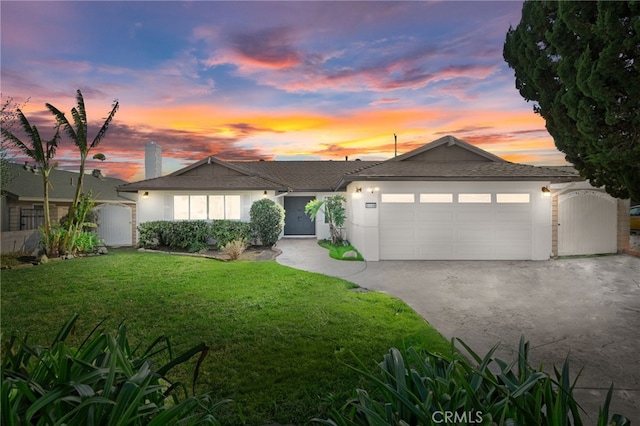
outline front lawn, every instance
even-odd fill
[[[177,353],[203,341],[212,348],[200,371],[197,392],[213,392],[215,399],[232,398],[237,405],[227,405],[221,412],[223,424],[303,424],[313,417],[327,417],[329,407],[343,405],[355,388],[362,387],[361,377],[346,366],[357,364],[356,357],[373,369],[391,346],[402,347],[412,346],[442,353],[450,353],[450,344],[403,302],[384,294],[360,291],[346,281],[287,268],[274,262],[221,262],[209,259],[122,250],[104,256],[56,262],[24,269],[2,270],[1,298],[3,342],[13,333],[23,336],[28,333],[30,342],[44,345],[50,342],[63,323],[74,313],[80,314],[77,331],[71,342],[78,344],[100,320],[106,318],[103,328],[113,332],[122,320],[127,321],[131,343],[149,345],[157,336],[168,335]],[[188,382],[194,362],[171,375]]]

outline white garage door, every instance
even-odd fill
[[[398,194],[382,194],[380,202],[380,259],[389,260],[459,260],[520,259],[532,259],[532,241],[533,217],[530,193],[458,193],[436,194],[432,193]]]
[[[98,217],[98,221],[97,235],[109,246],[128,246],[132,245],[132,210],[129,206],[114,204],[104,204],[96,207]]]
[[[603,192],[591,190],[577,190],[558,196],[558,255],[575,255],[617,253],[617,200]]]

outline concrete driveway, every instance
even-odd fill
[[[482,356],[497,342],[502,342],[498,356],[512,361],[521,334],[531,343],[530,355],[534,365],[560,365],[568,355],[574,375],[584,366],[575,395],[592,419],[585,424],[595,423],[599,406],[603,403],[609,386],[614,382],[615,390],[611,412],[624,414],[635,424],[640,422],[640,258],[627,255],[621,255],[541,261],[399,261],[355,262],[339,261],[329,258],[327,251],[318,246],[315,239],[282,239],[277,246],[283,253],[276,258],[278,263],[295,268],[346,279],[366,289],[385,292],[402,299],[447,338],[459,337]]]

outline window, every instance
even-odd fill
[[[225,219],[225,214],[224,201],[225,197],[222,195],[209,195],[209,209],[208,218],[214,220],[221,219]]]
[[[499,193],[495,195],[497,203],[530,203],[530,193]]]
[[[443,193],[424,193],[420,195],[420,203],[453,203],[453,194],[447,193],[449,194]]]
[[[458,195],[458,203],[491,203],[491,193],[462,193]]]
[[[174,198],[174,220],[189,220],[189,195],[175,195]]]
[[[214,220],[222,219],[237,220],[241,220],[241,196],[238,195],[174,195],[174,220],[203,220],[207,219]]]
[[[241,199],[239,195],[232,195],[228,196],[225,196],[225,218],[227,219],[240,220],[241,216]]]
[[[414,194],[381,194],[381,203],[414,203],[415,199]]]
[[[196,220],[202,220],[207,218],[207,197],[203,195],[201,196],[190,196],[190,200],[189,205],[190,211],[189,218]]]

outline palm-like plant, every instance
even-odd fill
[[[346,220],[346,211],[345,207],[346,199],[343,195],[335,195],[323,201],[319,200],[311,200],[305,207],[305,212],[313,221],[321,210],[324,210],[325,218],[329,225],[332,244],[340,244],[343,240],[342,234],[340,230],[343,227]]]
[[[58,164],[53,162],[60,137],[59,131],[59,127],[56,127],[56,132],[52,139],[46,141],[42,139],[36,126],[32,126],[20,109],[17,109],[17,117],[22,129],[28,138],[28,142],[23,141],[8,129],[2,128],[2,135],[4,139],[18,148],[27,156],[35,161],[38,170],[41,174],[43,178],[44,192],[44,225],[42,229],[45,244],[44,248],[47,254],[51,254],[51,250],[56,248],[51,246],[51,225],[49,201],[49,189],[51,185],[49,178],[51,172]]]
[[[83,192],[83,183],[86,161],[90,151],[100,143],[106,134],[109,125],[113,119],[119,107],[118,100],[114,101],[112,108],[99,131],[90,143],[88,140],[88,123],[82,92],[77,90],[76,98],[77,106],[71,109],[72,123],[68,120],[64,113],[51,104],[47,103],[46,107],[52,112],[56,119],[58,124],[75,144],[80,152],[80,165],[79,176],[73,201],[68,214],[67,231],[63,245],[65,249],[69,249],[73,240],[75,233],[81,230],[84,217],[78,218],[75,211],[77,205]]]

